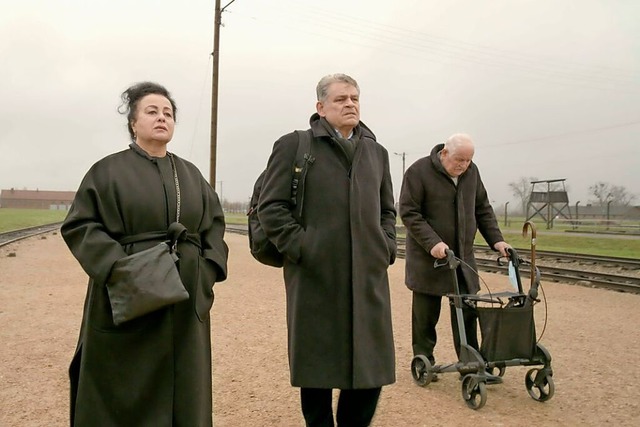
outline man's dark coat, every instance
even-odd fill
[[[61,231],[63,238],[90,278],[78,344],[70,369],[71,387],[71,424],[75,426],[170,426],[175,425],[212,426],[211,352],[209,311],[213,302],[213,283],[226,279],[227,247],[223,240],[224,216],[216,194],[193,164],[174,156],[180,187],[181,208],[180,221],[192,236],[191,240],[178,243],[180,277],[190,295],[188,300],[115,326],[113,322],[106,285],[114,262],[123,257],[157,244],[159,240],[143,241],[123,246],[117,242],[127,236],[166,230],[176,218],[176,188],[169,158],[152,158],[132,143],[129,149],[109,156],[96,163],[84,177]]]
[[[326,123],[315,113],[311,119],[313,163],[307,171],[301,226],[293,217],[289,207],[292,173],[298,143],[296,133],[285,135],[275,143],[268,165],[259,204],[259,218],[267,234],[285,256],[284,277],[286,287],[289,360],[292,386],[349,389],[378,387],[395,382],[395,359],[387,268],[395,259],[395,211],[387,150],[377,143],[372,132],[361,123],[355,130],[356,147],[352,164]]]
[[[458,179],[457,187],[445,170],[439,158],[439,153],[444,147],[444,143],[434,147],[430,155],[418,160],[407,169],[403,181],[399,204],[399,211],[407,232],[406,248],[405,283],[413,291],[435,295],[445,295],[453,292],[453,284],[449,270],[445,268],[434,269],[435,258],[429,253],[438,242],[444,242],[466,263],[477,271],[473,250],[475,234],[478,229],[492,249],[494,244],[504,240],[500,231],[477,167],[472,161],[469,167]],[[479,281],[476,273],[463,266],[462,270],[469,292],[476,293],[479,289]]]

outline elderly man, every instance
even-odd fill
[[[367,426],[373,417],[382,387],[395,381],[395,359],[387,269],[396,256],[395,230],[396,218],[387,150],[379,144],[371,130],[360,121],[360,91],[356,81],[343,73],[324,76],[317,85],[316,113],[310,118],[311,155],[315,159],[306,172],[302,215],[293,215],[291,209],[292,175],[298,144],[297,133],[286,134],[275,143],[268,163],[258,206],[258,216],[267,235],[284,256],[284,278],[286,290],[289,362],[292,386],[301,388],[302,413],[308,426],[333,426],[332,389],[340,389],[336,418],[340,426]]]
[[[401,190],[399,206],[400,215],[407,231],[405,284],[413,291],[412,310],[412,343],[414,356],[424,355],[435,365],[434,350],[437,341],[436,327],[440,314],[442,296],[453,292],[453,285],[449,271],[443,268],[435,270],[434,261],[446,257],[445,249],[450,249],[465,262],[456,270],[461,293],[475,293],[480,290],[473,250],[474,238],[478,229],[490,247],[506,257],[509,245],[504,241],[477,167],[472,161],[474,153],[474,145],[468,134],[454,134],[445,143],[434,146],[430,155],[417,161],[406,171]],[[468,344],[477,349],[478,345],[476,315],[465,309],[464,320]],[[450,307],[455,350],[460,355],[460,345],[454,308]]]

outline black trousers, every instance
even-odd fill
[[[374,415],[382,388],[374,388],[372,389],[354,389],[340,390],[338,402],[336,418],[338,427],[365,427],[369,426]],[[332,389],[305,388],[301,388],[301,404],[303,414],[307,427],[334,427],[334,422],[332,403]]]
[[[433,354],[437,339],[436,326],[440,317],[442,296],[413,292],[412,307],[412,346],[414,356],[420,354],[426,356],[433,365],[435,361]],[[467,343],[473,348],[478,349],[477,316],[473,310],[463,310],[463,321],[465,328]],[[450,305],[451,324],[455,350],[458,358],[460,354],[460,342],[457,319],[454,306]],[[467,293],[467,287],[460,275],[458,275],[459,284],[461,293]]]

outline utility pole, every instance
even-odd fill
[[[509,201],[506,201],[504,207],[504,226],[507,227],[508,223],[508,207]]]
[[[224,181],[217,181],[218,185],[219,184],[220,191],[219,193],[220,197],[220,202],[223,203],[223,185]]]
[[[405,159],[406,153],[404,152],[400,153],[394,152],[395,155],[398,155],[402,157],[402,175],[404,178],[405,170]]]
[[[214,30],[214,45],[212,54],[213,56],[212,94],[211,110],[210,155],[210,174],[209,183],[215,187],[216,179],[216,172],[217,130],[218,96],[219,54],[219,44],[221,20],[221,15],[228,6],[236,0],[231,0],[227,5],[222,8],[220,6],[220,0],[215,0]]]

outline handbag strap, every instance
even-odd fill
[[[176,188],[176,198],[177,202],[176,217],[176,222],[179,222],[180,218],[181,201],[180,192],[180,188],[176,165],[172,153],[167,152],[171,163],[172,169],[174,176],[174,180]]]

